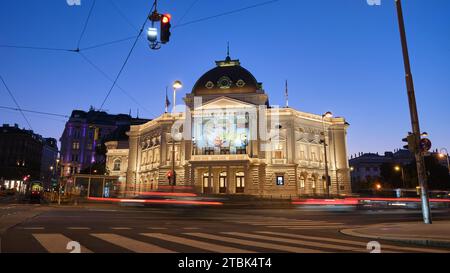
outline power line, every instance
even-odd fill
[[[41,47],[33,46],[29,46],[11,45],[0,45],[0,48],[5,48],[24,49],[38,50],[55,51],[61,51],[72,52],[77,51],[73,49],[59,48]]]
[[[18,109],[22,115],[22,116],[25,120],[31,130],[33,130],[33,129],[29,121],[25,115],[23,111],[19,105],[13,94],[4,80],[4,79],[0,74],[0,78],[9,94],[16,105]]]
[[[89,50],[114,44],[130,40],[137,37],[135,36],[137,35],[133,35],[133,36],[128,37],[112,41],[99,44],[87,47],[85,47],[78,50],[80,51],[84,51]]]
[[[138,31],[136,26],[132,23],[130,19],[124,14],[115,1],[116,0],[110,0],[110,2],[115,9],[118,13],[128,24],[134,31]]]
[[[201,22],[213,19],[220,17],[237,13],[247,10],[266,5],[274,3],[279,1],[281,0],[270,0],[272,1],[268,1],[256,4],[241,8],[233,10],[218,14],[194,20],[181,24],[179,24],[173,27],[173,29]]]
[[[70,118],[69,116],[61,114],[52,113],[39,111],[33,110],[29,110],[17,108],[4,106],[0,106],[0,109],[4,109],[16,111],[21,111],[31,113],[44,115],[51,116],[61,117],[66,118]]]
[[[89,64],[107,79],[112,82],[114,81],[110,76],[94,63],[84,54],[80,52],[79,51],[80,56]],[[116,84],[117,88],[122,91],[123,95],[124,94],[138,106],[140,107],[149,113],[151,112],[145,107],[141,104],[140,104],[138,100],[133,97],[130,93],[125,90],[120,86]]]
[[[156,1],[155,1],[152,6],[149,13],[146,17],[144,23],[143,23],[138,35],[137,35],[135,40],[124,62],[115,79],[111,87],[107,93],[99,109],[101,110],[106,102],[111,93],[115,86],[128,61],[139,39],[139,38],[143,31],[148,19],[152,12],[154,7],[156,6]]]
[[[77,52],[81,51],[85,51],[102,47],[122,42],[130,40],[137,37],[134,35],[132,36],[131,36],[115,40],[98,44],[97,44],[79,49],[56,48],[44,47],[31,46],[11,45],[0,45],[0,48],[4,48],[23,49],[37,50],[56,51]]]
[[[176,25],[181,24],[184,19],[189,13],[191,10],[199,0],[194,0],[183,15],[182,15],[180,19],[177,23]]]
[[[79,38],[77,45],[77,49],[79,49],[80,44],[85,32],[88,25],[89,20],[91,16],[93,10],[96,2],[96,0],[93,0],[93,2],[89,11],[88,16],[84,24],[83,29]]]

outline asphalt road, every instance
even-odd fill
[[[371,210],[341,211],[306,209],[245,209],[199,208],[189,207],[183,208],[122,207],[115,205],[75,207],[61,207],[41,205],[0,205],[0,220],[10,216],[32,211],[31,216],[8,228],[1,235],[1,251],[5,253],[25,253],[68,252],[73,251],[101,253],[127,253],[132,252],[155,253],[165,253],[169,252],[192,253],[218,252],[231,253],[255,252],[266,253],[292,252],[297,253],[348,252],[353,253],[357,252],[368,253],[367,246],[369,239],[351,237],[340,233],[340,229],[362,226],[369,224],[405,221],[420,221],[420,211],[402,210]],[[450,252],[450,249],[432,248],[380,241],[381,252]],[[450,219],[450,211],[442,210],[434,213],[434,219]]]

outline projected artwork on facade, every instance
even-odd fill
[[[249,137],[248,115],[238,115],[213,115],[202,118],[194,122],[194,142],[199,154],[236,154],[245,153]]]

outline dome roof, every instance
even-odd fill
[[[228,94],[256,93],[259,88],[259,85],[255,77],[246,69],[241,66],[239,60],[232,60],[229,56],[223,61],[217,61],[216,64],[218,66],[212,69],[201,76],[194,86],[192,93],[195,95]]]

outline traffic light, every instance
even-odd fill
[[[415,139],[415,135],[411,133],[405,138],[401,140],[406,143],[408,144],[403,147],[408,150],[412,153],[415,153],[417,149]]]
[[[165,14],[161,16],[161,30],[160,39],[161,43],[165,44],[165,43],[169,42],[171,34],[170,30],[171,26],[171,15],[169,14]]]

